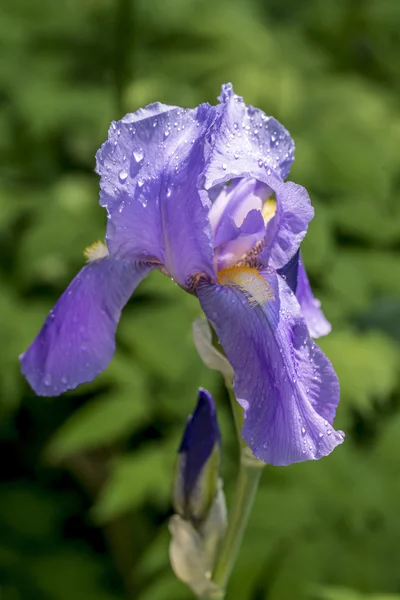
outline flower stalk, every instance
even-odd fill
[[[264,464],[254,457],[241,436],[241,431],[243,420],[243,412],[235,397],[232,386],[226,382],[232,408],[240,450],[240,463],[233,503],[229,512],[228,528],[222,543],[220,552],[217,559],[212,579],[219,589],[218,595],[209,596],[209,600],[221,600],[225,599],[226,588],[237,558],[251,511]]]

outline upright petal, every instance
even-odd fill
[[[288,131],[277,121],[260,110],[244,103],[243,98],[235,94],[231,84],[227,84],[222,87],[219,110],[219,117],[213,128],[211,138],[212,156],[205,172],[207,190],[222,181],[226,181],[235,177],[254,177],[264,182],[264,176],[275,173],[279,179],[283,180],[288,174],[294,158],[294,143]]]
[[[211,198],[214,198],[213,188],[218,189],[223,182],[242,178],[262,182],[261,192],[269,191],[266,197],[273,192],[276,197],[276,212],[273,218],[268,222],[266,240],[266,249],[262,256],[262,263],[278,269],[286,265],[295,254],[306,233],[308,225],[314,214],[308,194],[303,187],[291,182],[284,183],[283,179],[287,176],[294,157],[294,143],[288,131],[274,119],[265,115],[262,111],[246,105],[241,97],[235,95],[230,84],[224,86],[220,99],[219,115],[210,129],[210,150],[202,178]],[[215,219],[221,212],[221,192],[214,201],[219,206],[210,210],[211,217]]]
[[[272,270],[260,272],[255,269],[235,267],[218,276],[224,286],[200,282],[197,292],[202,308],[213,325],[235,373],[234,383],[236,395],[245,412],[245,419],[242,433],[244,439],[257,458],[275,465],[282,465],[327,456],[343,439],[343,435],[331,428],[339,398],[339,384],[331,363],[311,339],[296,298],[283,279]]]
[[[307,191],[301,186],[292,182],[281,183],[277,181],[271,186],[276,195],[276,211],[274,217],[268,222],[265,240],[266,248],[260,256],[260,261],[266,266],[271,266],[276,269],[283,268],[294,257],[300,246],[306,234],[309,223],[315,214]]]
[[[232,218],[228,218],[220,228],[218,233],[219,243],[214,252],[214,264],[217,272],[233,265],[241,259],[245,253],[249,252],[255,245],[255,244],[263,239],[265,235],[265,224],[260,210],[252,209],[245,218],[241,226],[237,227]]]
[[[156,260],[163,263],[170,274],[182,286],[193,273],[204,272],[213,277],[211,230],[207,217],[210,206],[205,195],[201,197],[197,188],[198,177],[204,168],[204,153],[205,135],[215,117],[216,109],[205,104],[191,111],[156,103],[127,116],[120,121],[111,125],[108,139],[97,153],[97,171],[101,176],[100,203],[107,208],[109,218],[107,230],[107,238],[111,256],[136,260]]]
[[[254,209],[261,210],[265,199],[268,198],[270,191],[268,187],[255,179],[246,178],[235,179],[227,185],[223,186],[213,203],[208,216],[210,221],[214,237],[214,244],[219,245],[218,239],[218,234],[221,227],[230,216],[237,226],[241,225],[249,211]]]
[[[115,351],[115,333],[122,309],[141,280],[151,269],[149,265],[136,264],[107,257],[88,263],[78,274],[65,291],[49,314],[39,334],[25,353],[20,357],[23,373],[36,394],[44,396],[56,396],[85,382],[93,380],[108,365]]]
[[[300,254],[299,261],[296,295],[311,336],[317,338],[329,334],[331,330],[331,325],[324,315],[321,309],[321,304],[319,300],[314,297],[312,291],[302,259]]]

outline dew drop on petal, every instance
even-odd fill
[[[140,150],[136,150],[138,151],[133,151],[132,155],[132,159],[130,163],[130,175],[132,178],[136,177],[142,166],[144,155],[142,151]]]
[[[144,158],[144,155],[142,151],[133,151],[132,155],[134,160],[136,163],[140,163]]]
[[[222,169],[225,170],[227,169],[227,166],[224,162],[222,165]]]
[[[124,169],[119,172],[119,179],[121,183],[125,183],[128,177],[128,173],[126,169]]]
[[[45,386],[50,386],[52,382],[52,377],[50,373],[46,373],[44,377],[43,382]]]

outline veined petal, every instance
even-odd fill
[[[198,176],[204,169],[205,155],[205,136],[216,115],[216,108],[204,104],[195,109],[186,110],[156,103],[127,116],[120,121],[111,125],[108,139],[97,153],[97,171],[101,176],[100,203],[107,208],[109,218],[107,230],[107,239],[111,256],[136,260],[156,260],[163,263],[170,275],[182,286],[192,274],[203,272],[214,278],[212,263],[212,241],[211,230],[207,216],[210,206],[205,195],[201,196],[197,187]]]
[[[235,267],[218,276],[224,286],[200,282],[197,291],[201,305],[206,315],[213,325],[235,373],[234,381],[236,396],[244,408],[245,418],[242,434],[244,439],[256,457],[273,465],[287,465],[292,463],[327,456],[343,439],[343,434],[334,430],[332,425],[339,398],[339,384],[331,363],[311,339],[295,295],[281,278],[272,269],[260,272],[255,269]]]
[[[321,305],[320,301],[314,297],[312,291],[302,259],[300,254],[299,261],[296,295],[311,336],[317,338],[329,334],[331,330],[331,325],[324,315],[320,307]]]
[[[108,365],[115,351],[115,333],[122,309],[143,277],[150,271],[152,267],[106,257],[88,263],[76,276],[50,312],[40,332],[29,348],[20,358],[23,373],[36,394],[44,396],[56,396],[85,382],[93,380]]]

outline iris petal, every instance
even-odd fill
[[[287,177],[294,158],[294,143],[288,131],[275,119],[266,115],[260,110],[244,103],[243,99],[234,93],[231,84],[222,85],[222,91],[220,96],[219,117],[215,124],[212,157],[205,173],[207,190],[218,183],[232,178],[249,176],[264,181],[263,177],[273,173],[281,180]]]
[[[332,424],[339,399],[339,387],[338,380],[331,363],[311,339],[296,297],[281,277],[271,270],[251,274],[249,268],[242,280],[246,288],[233,284],[229,285],[199,284],[198,296],[204,312],[213,325],[235,373],[234,383],[236,395],[245,412],[245,419],[242,433],[244,439],[257,458],[275,465],[282,465],[327,456],[343,439],[343,434],[334,430]],[[265,295],[259,286],[265,284]]]
[[[282,182],[276,181],[270,184],[276,195],[276,211],[274,217],[267,223],[266,242],[266,248],[259,258],[262,264],[271,266],[277,269],[284,267],[291,260],[298,250],[302,241],[306,235],[308,224],[314,216],[314,211],[307,191],[301,186],[292,182]]]
[[[151,266],[139,265],[109,258],[89,262],[76,276],[50,312],[40,332],[29,348],[20,358],[23,373],[36,394],[44,396],[58,395],[83,383],[93,380],[109,363],[115,351],[115,333],[122,309],[143,277],[151,270]]]
[[[299,259],[296,295],[311,336],[317,338],[329,334],[331,330],[331,325],[324,315],[320,307],[320,302],[313,295],[311,287],[308,279],[307,274],[300,255]]]
[[[213,199],[213,187],[218,189],[221,183],[234,179],[256,180],[264,184],[263,189],[275,194],[277,203],[275,216],[267,223],[266,249],[261,258],[262,264],[272,266],[277,269],[285,266],[295,254],[305,236],[308,225],[314,214],[308,194],[303,187],[291,182],[284,183],[283,179],[287,176],[294,157],[294,143],[289,133],[281,124],[258,109],[246,105],[241,97],[235,95],[230,84],[226,84],[223,88],[220,98],[219,116],[212,126],[213,138],[212,148],[204,172],[204,184]],[[210,214],[221,214],[221,208],[214,210],[214,204],[219,201],[217,196]]]
[[[111,125],[108,140],[97,153],[97,171],[101,176],[100,203],[107,208],[109,219],[107,230],[107,238],[111,256],[136,260],[157,260],[163,263],[170,275],[183,286],[190,276],[202,271],[213,278],[211,229],[206,216],[210,207],[206,195],[201,197],[196,183],[205,163],[205,137],[216,114],[216,108],[204,104],[193,110],[162,105],[157,103],[127,116],[120,121]]]

